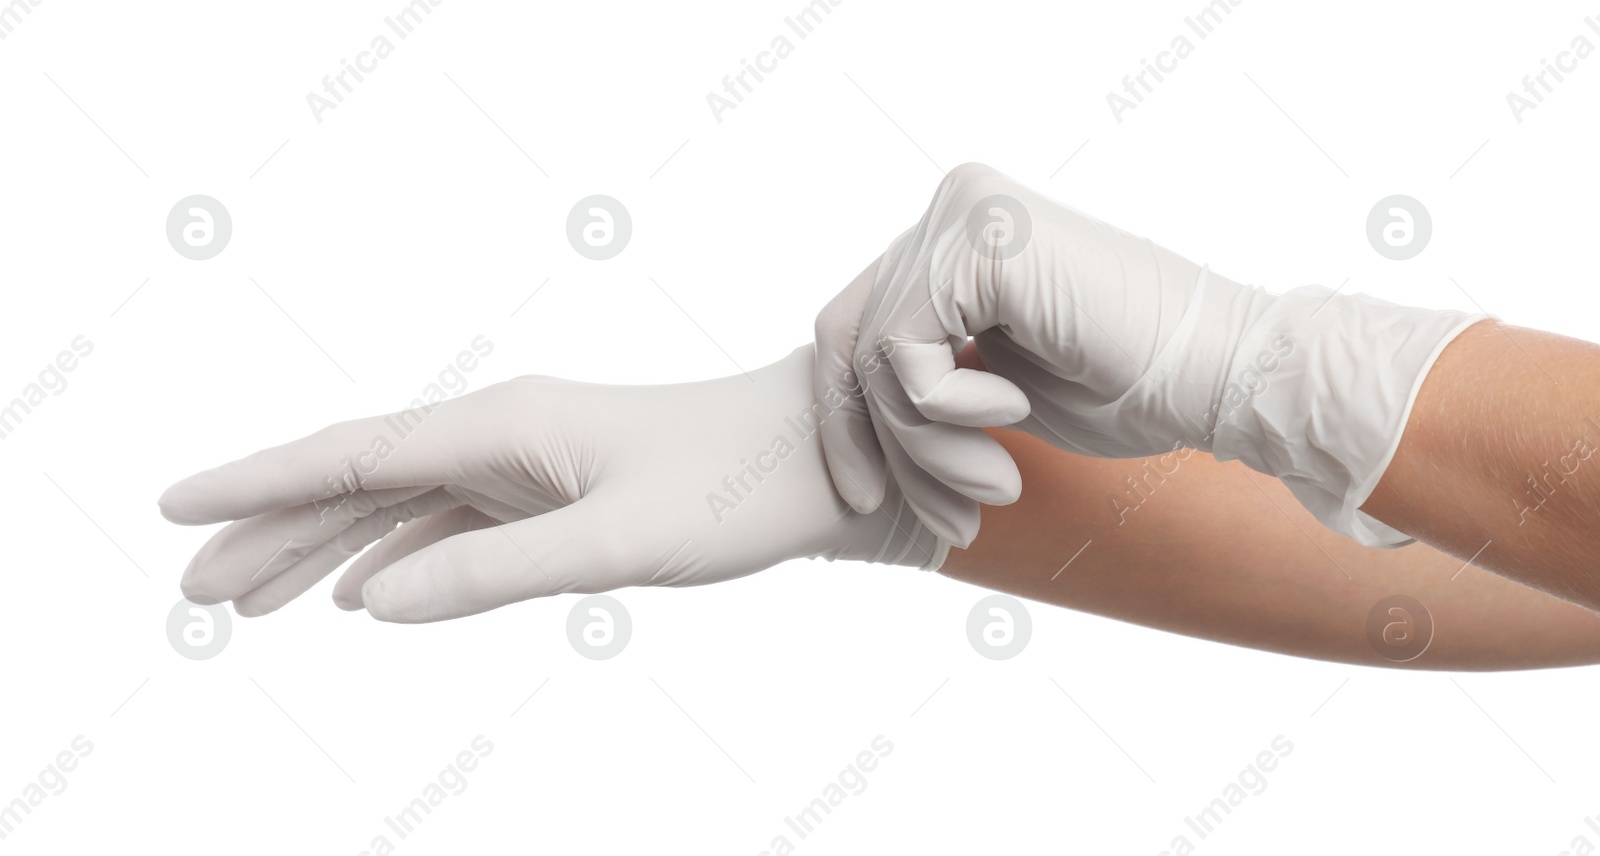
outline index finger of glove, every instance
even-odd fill
[[[425,407],[334,424],[305,437],[190,476],[169,487],[158,501],[164,517],[177,524],[198,525],[249,518],[269,511],[323,501],[352,491],[442,484],[459,470],[459,458],[471,445],[449,442],[460,419],[459,401],[449,401]]]

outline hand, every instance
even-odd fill
[[[922,218],[826,307],[817,320],[818,386],[843,385],[859,391],[821,431],[827,459],[840,494],[857,510],[873,509],[891,476],[916,512],[943,539],[964,548],[978,530],[978,502],[1007,505],[1021,490],[1015,466],[980,428],[1013,425],[1068,451],[1100,457],[1142,457],[1191,446],[1281,478],[1322,522],[1365,543],[1399,543],[1405,538],[1357,512],[1393,453],[1416,387],[1443,345],[1480,316],[1412,309],[1310,285],[1281,295],[1233,282],[1155,244],[1055,202],[982,165],[966,164],[949,172]],[[973,336],[988,372],[956,368],[953,355]]]
[[[378,542],[345,572],[334,588],[335,603],[388,621],[424,622],[465,616],[526,599],[564,592],[596,592],[634,585],[697,585],[743,576],[793,558],[851,559],[936,569],[948,550],[903,507],[892,484],[882,510],[865,515],[854,512],[834,493],[815,431],[824,409],[810,395],[813,351],[809,346],[748,375],[670,386],[606,386],[528,375],[432,407],[337,424],[304,438],[192,476],[167,489],[159,504],[172,522],[195,525],[234,520],[200,550],[181,579],[185,597],[213,602],[231,600],[241,616],[265,615],[299,596],[371,542]]]

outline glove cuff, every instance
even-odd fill
[[[897,565],[928,571],[937,571],[947,558],[951,545],[938,537],[933,531],[923,524],[892,482],[884,501],[871,516],[886,517],[893,525],[887,528],[879,544],[864,544],[872,554],[859,557],[870,563]]]
[[[1442,350],[1463,330],[1489,316],[1401,306],[1362,294],[1341,294],[1321,286],[1304,286],[1278,296],[1241,339],[1228,375],[1236,380],[1223,391],[1212,452],[1219,461],[1238,459],[1253,469],[1277,477],[1325,526],[1366,546],[1396,547],[1411,543],[1411,538],[1360,511],[1395,453],[1420,386]]]

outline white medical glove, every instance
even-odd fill
[[[386,621],[424,622],[470,615],[522,600],[563,592],[597,592],[634,585],[694,586],[743,576],[796,557],[847,559],[936,569],[949,550],[905,508],[892,484],[882,509],[865,515],[852,511],[832,489],[816,430],[829,408],[812,400],[813,348],[806,346],[770,366],[742,375],[698,383],[658,386],[593,385],[537,376],[521,377],[432,407],[336,424],[303,439],[191,476],[168,489],[159,502],[165,518],[191,526],[233,520],[200,550],[181,579],[184,596],[203,602],[232,601],[239,615],[265,615],[297,597],[374,540],[378,543],[346,571],[333,590],[336,603]]]
[[[891,476],[919,516],[943,539],[964,547],[977,532],[978,503],[1013,502],[1021,489],[1015,465],[980,428],[1012,425],[1071,452],[1100,457],[1141,457],[1191,446],[1279,478],[1323,524],[1366,545],[1397,545],[1409,539],[1358,510],[1389,464],[1420,383],[1445,345],[1482,316],[1401,306],[1311,285],[1279,295],[1233,282],[1170,251],[1055,202],[984,165],[966,164],[948,173],[923,217],[826,307],[817,320],[818,382],[859,390],[821,434],[838,491],[859,511],[874,508]],[[975,338],[987,372],[955,368],[954,356],[970,335]]]

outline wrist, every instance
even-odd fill
[[[784,449],[782,468],[795,468],[794,484],[803,483],[806,489],[795,495],[811,506],[804,516],[814,524],[812,537],[804,539],[795,557],[859,561],[937,570],[951,547],[920,521],[890,476],[880,508],[868,514],[857,513],[836,493],[821,444],[821,426],[825,420],[844,418],[835,402],[814,393],[815,347],[806,344],[779,361],[750,372],[757,385],[773,391],[765,406],[772,410],[771,424],[777,433],[771,447]]]
[[[1238,459],[1254,469],[1280,479],[1325,526],[1368,546],[1397,546],[1410,542],[1406,536],[1359,511],[1393,456],[1420,385],[1445,345],[1485,315],[1402,306],[1361,294],[1343,294],[1314,284],[1276,295],[1240,339],[1228,374],[1235,379],[1219,402],[1212,452],[1220,461]]]

